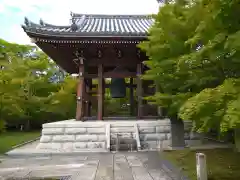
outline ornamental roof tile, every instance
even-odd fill
[[[45,23],[41,19],[39,24],[34,23],[25,18],[25,25],[22,26],[25,31],[31,33],[47,35],[62,36],[94,36],[138,36],[142,37],[147,35],[148,30],[154,22],[152,16],[148,15],[107,15],[85,14],[81,14],[71,13],[72,24],[68,26],[57,26]]]

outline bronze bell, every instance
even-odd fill
[[[125,79],[123,78],[112,78],[111,80],[110,89],[111,97],[114,98],[122,98],[126,97],[126,86]]]

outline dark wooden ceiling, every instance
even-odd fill
[[[74,73],[78,73],[78,66],[73,60],[77,58],[76,55],[77,51],[81,53],[85,60],[86,69],[89,74],[97,74],[97,68],[98,64],[103,64],[105,72],[110,71],[116,67],[120,65],[126,68],[130,71],[135,72],[137,63],[138,63],[147,59],[146,55],[137,48],[136,44],[132,43],[123,43],[101,44],[80,44],[58,43],[40,42],[35,43],[51,58],[61,67],[70,74]]]

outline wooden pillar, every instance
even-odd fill
[[[142,81],[140,77],[142,74],[142,64],[140,63],[138,64],[137,65],[137,76],[136,81],[137,79],[136,83],[137,81],[137,98],[138,100],[137,113],[138,118],[141,119],[142,117],[142,108],[143,104],[142,91],[143,91],[142,88]]]
[[[91,100],[90,102],[91,96],[90,98],[91,94],[90,94],[92,83],[92,79],[88,79],[86,89],[86,99],[85,104],[86,102],[85,107],[85,115],[88,117],[92,116],[91,115]]]
[[[104,65],[100,64],[98,66],[98,117],[97,115],[98,119],[99,120],[103,120],[103,66]]]
[[[105,96],[105,91],[106,85],[104,77],[102,80],[103,84],[103,95],[102,100],[103,98],[102,102],[103,100],[102,104],[103,102],[102,108],[103,106],[103,111],[102,109],[103,113],[103,118],[104,116],[105,112],[104,114],[105,110],[104,102]]]
[[[130,102],[129,101],[130,107],[130,116],[134,116],[134,93],[133,82],[133,78],[130,78],[130,85],[129,89],[130,91],[130,96],[129,100]]]
[[[77,103],[76,116],[76,120],[78,120],[78,121],[83,119],[84,114],[83,111],[84,113],[83,107],[84,109],[84,99],[83,99],[85,91],[85,87],[84,74],[84,70],[83,59],[79,64],[79,80],[77,90]]]

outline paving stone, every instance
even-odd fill
[[[66,176],[70,176],[76,173],[78,173],[79,170],[77,169],[54,169],[54,167],[50,169],[38,170],[36,170],[32,171],[29,175],[29,177],[54,177],[58,176],[56,177]]]
[[[143,166],[142,162],[137,158],[138,157],[133,155],[129,156],[127,155],[126,157],[130,167],[139,166],[137,167],[142,166]]]
[[[93,167],[90,167],[92,168],[86,167],[82,168],[78,170],[77,177],[76,175],[72,175],[74,176],[70,179],[75,180],[95,180],[96,173],[97,169],[97,166]],[[104,178],[103,180],[105,180]]]
[[[129,166],[128,162],[125,156],[124,155],[120,155],[116,154],[114,157],[114,179],[117,180],[133,180],[133,177],[131,169]]]
[[[77,157],[73,156],[74,157],[68,156],[64,158],[61,156],[53,156],[52,159],[52,161],[56,161],[60,162],[71,161],[69,162],[74,161],[86,161],[88,157],[89,156],[75,156]]]
[[[132,172],[134,180],[153,180],[153,178],[152,178],[144,167],[138,166],[140,167],[132,167]]]
[[[114,176],[113,175],[113,155],[111,154],[107,155],[104,155],[100,156],[98,168],[96,174],[95,180],[113,180]]]
[[[151,169],[153,170],[149,170],[148,172],[153,179],[154,180],[167,180],[166,177],[167,179],[166,174],[165,172],[164,174],[164,171],[157,169]]]
[[[31,158],[14,159],[14,158],[9,159],[5,159],[0,165],[0,178],[3,177],[3,178],[10,177],[20,178],[28,176],[31,177],[54,177],[71,176],[71,180],[168,180],[179,179],[180,176],[181,175],[168,169],[165,165],[158,152],[135,152],[137,153],[129,152],[120,152],[115,154],[109,153],[82,153],[82,155],[70,156],[59,156],[61,155],[54,156]]]
[[[19,179],[23,179],[24,177],[28,177],[29,173],[30,175],[30,170],[28,169],[21,169],[23,170],[13,171],[11,172],[13,173],[4,176],[4,178],[9,179],[10,178]]]
[[[148,172],[153,179],[154,180],[167,180],[166,178],[166,174],[162,169],[162,163],[161,158],[158,158],[159,154],[155,152],[147,153],[139,153],[135,155],[141,160],[141,161]]]

